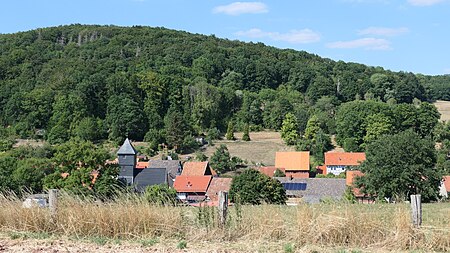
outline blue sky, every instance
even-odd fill
[[[2,0],[0,7],[0,33],[12,33],[37,28],[76,23],[87,24],[108,24],[124,26],[139,25],[163,27],[231,39],[259,42],[280,48],[288,48],[302,50],[335,60],[351,61],[381,67],[395,71],[407,71],[433,75],[450,74],[450,0],[281,0],[251,1],[159,0]]]

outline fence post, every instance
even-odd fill
[[[219,201],[218,205],[219,217],[220,226],[224,226],[226,222],[228,205],[228,192],[220,191],[219,192]]]
[[[54,222],[56,221],[57,210],[58,202],[57,197],[58,199],[58,190],[56,189],[50,189],[49,192],[49,208],[51,217],[51,221]]]
[[[411,200],[412,216],[412,220],[414,227],[418,228],[421,226],[422,220],[422,212],[421,195],[419,194],[417,195],[412,195],[410,196]]]

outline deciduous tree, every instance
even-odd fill
[[[248,169],[238,176],[233,179],[230,190],[230,197],[233,202],[238,202],[244,204],[251,204],[258,205],[263,203],[272,204],[285,204],[287,199],[284,188],[281,183],[277,180],[269,177],[253,169]]]
[[[436,159],[434,144],[431,140],[422,138],[411,130],[399,133],[399,134],[383,136],[367,145],[366,157],[366,161],[362,163],[360,168],[364,175],[358,182],[358,186],[363,186],[365,192],[381,199],[385,198],[407,200],[411,194],[421,194],[423,199],[427,201],[435,200],[438,196],[439,188],[442,178],[441,171],[435,167]]]

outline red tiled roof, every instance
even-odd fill
[[[366,158],[365,153],[361,152],[351,153],[353,152],[329,152],[325,153],[325,165],[329,166],[330,165],[356,166],[359,165],[361,162],[366,160]]]
[[[444,184],[445,189],[446,187],[447,192],[450,192],[450,176],[443,176]]]
[[[308,151],[303,151],[301,152],[276,152],[275,163],[275,167],[280,168],[285,168],[286,171],[309,171],[310,161],[310,152]]]
[[[278,169],[284,173],[285,173],[285,169],[283,168],[278,168],[274,166],[269,166],[265,167],[260,167],[255,170],[259,171],[261,173],[266,175],[270,177],[273,177],[276,170]]]
[[[293,178],[309,178],[309,172],[286,172],[286,177]]]
[[[183,170],[181,175],[186,176],[204,176],[206,172],[208,166],[208,162],[207,161],[205,162],[185,162],[183,166]]]
[[[216,178],[212,178],[209,187],[207,191],[207,194],[211,201],[218,201],[218,195],[219,191],[227,191],[227,193],[230,189],[232,181],[232,178],[220,178],[214,177]]]
[[[139,169],[144,169],[149,167],[148,164],[149,166],[149,162],[147,161],[143,162],[137,162],[136,164],[136,168]]]
[[[180,175],[182,176],[177,176],[174,183],[174,187],[177,192],[206,192],[210,183],[212,176],[188,176]]]

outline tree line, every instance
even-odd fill
[[[233,120],[235,128],[242,131],[247,124],[251,130],[267,128],[279,130],[286,114],[291,111],[297,118],[299,130],[304,131],[306,123],[319,107],[339,104],[360,99],[377,99],[384,102],[399,103],[411,103],[415,98],[423,101],[433,99],[448,99],[448,78],[444,76],[433,77],[403,72],[392,72],[382,68],[330,60],[303,51],[281,50],[258,43],[246,43],[167,29],[136,26],[132,27],[70,25],[38,29],[22,33],[0,35],[0,124],[4,127],[10,127],[14,135],[25,138],[43,138],[54,144],[63,143],[74,137],[95,142],[108,139],[119,143],[126,137],[136,140],[146,140],[156,145],[163,142],[182,150],[192,144],[192,137],[198,134],[218,130],[224,133],[229,122]],[[318,115],[319,120],[326,115]]]

